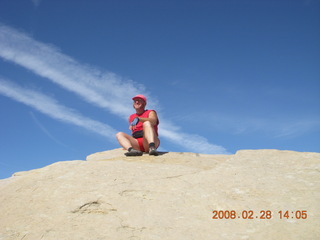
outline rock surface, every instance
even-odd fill
[[[252,239],[256,240],[281,239],[297,239],[311,240],[320,239],[320,154],[273,150],[242,150],[233,155],[209,155],[189,153],[164,153],[156,157],[145,155],[141,157],[124,157],[122,149],[116,149],[87,156],[87,161],[74,161],[58,162],[40,169],[17,173],[9,179],[0,180],[0,240],[22,239],[27,240],[64,240],[103,240],[107,239],[124,240],[177,240]],[[236,211],[235,219],[226,219],[230,210]],[[214,211],[220,211],[216,220]],[[288,209],[289,216],[284,215]],[[273,212],[271,217],[267,211]],[[282,210],[282,220],[279,213]]]

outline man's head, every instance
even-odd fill
[[[141,99],[146,103],[147,103],[147,98],[143,95],[139,94],[135,96],[132,98],[132,100]]]
[[[131,99],[135,102],[133,102],[133,106],[135,109],[142,108],[144,109],[147,103],[147,100],[145,96],[140,94],[135,96]]]

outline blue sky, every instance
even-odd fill
[[[39,168],[58,161],[85,159],[86,155],[119,147],[114,135],[118,131],[128,131],[127,118],[133,111],[131,98],[136,94],[145,94],[148,98],[148,108],[157,110],[160,120],[161,151],[192,152],[215,154],[233,154],[240,149],[275,149],[314,152],[320,152],[320,0],[246,0],[242,1],[220,0],[215,1],[203,0],[105,0],[0,0],[0,104],[2,112],[0,126],[0,178],[10,177],[14,172]]]

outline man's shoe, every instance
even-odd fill
[[[156,149],[154,148],[150,148],[149,153],[149,155],[158,156],[158,153]]]
[[[131,150],[124,154],[127,156],[142,156],[143,154],[143,152],[135,149],[131,149]]]

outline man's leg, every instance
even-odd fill
[[[157,155],[157,153],[156,149],[159,147],[160,143],[160,142],[155,131],[153,126],[152,125],[149,121],[147,121],[143,123],[144,138],[144,142],[143,142],[145,150],[150,154],[153,155]]]
[[[125,133],[121,132],[120,132],[116,134],[116,137],[119,143],[124,149],[128,150],[128,153],[125,153],[125,155],[130,156],[139,156],[143,154],[140,150],[140,148],[139,144],[137,140],[131,136]]]

